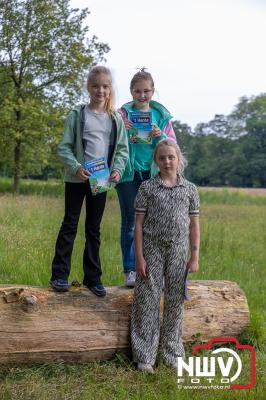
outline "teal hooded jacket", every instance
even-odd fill
[[[150,108],[156,110],[160,115],[158,126],[162,132],[161,136],[153,137],[151,145],[154,148],[159,141],[168,137],[175,141],[176,141],[176,138],[172,128],[170,129],[171,133],[170,134],[165,130],[169,124],[172,116],[168,110],[161,104],[156,101],[152,100],[150,102]],[[135,155],[139,148],[136,144],[130,142],[128,133],[129,157],[129,159],[124,173],[120,182],[133,181],[134,175],[134,165]],[[128,113],[134,110],[134,102],[132,101],[127,103],[126,103],[118,110],[121,115],[123,119],[128,119]],[[154,176],[158,172],[158,168],[153,164],[151,159],[151,175]],[[148,144],[144,146],[149,146]]]
[[[77,170],[81,167],[84,167],[84,147],[83,138],[84,116],[84,112],[83,112],[85,105],[79,105],[71,111],[66,119],[64,129],[63,136],[58,146],[58,156],[64,165],[65,171],[64,178],[65,182],[79,183],[84,181],[79,179],[76,175]],[[108,162],[110,173],[114,171],[118,171],[121,177],[122,176],[129,158],[129,154],[127,134],[124,124],[120,115],[117,111],[111,114],[112,122],[112,129],[108,157]]]

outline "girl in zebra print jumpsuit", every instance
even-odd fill
[[[164,139],[157,144],[154,154],[154,160],[160,171],[158,175],[142,183],[138,192],[135,204],[136,212],[135,235],[136,265],[137,277],[132,311],[131,330],[131,336],[133,359],[138,365],[138,369],[152,373],[158,349],[160,332],[160,298],[162,290],[162,284],[164,279],[164,309],[161,336],[161,349],[166,364],[172,367],[176,367],[177,357],[185,355],[182,340],[182,328],[183,306],[185,291],[185,279],[187,271],[193,272],[198,270],[200,233],[199,226],[199,196],[195,185],[187,180],[182,176],[184,168],[185,160],[177,144],[172,140]]]

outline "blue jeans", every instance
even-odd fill
[[[139,188],[142,182],[150,178],[150,171],[145,171],[140,174],[136,170],[133,181],[120,183],[116,187],[120,206],[121,214],[121,234],[120,238],[123,262],[123,269],[125,274],[131,271],[135,271],[135,260],[134,237],[135,211],[134,204],[135,199]]]

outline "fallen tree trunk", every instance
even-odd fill
[[[107,288],[107,296],[103,298],[98,298],[85,288],[78,288],[72,287],[68,293],[58,293],[49,288],[37,287],[0,285],[0,364],[25,363],[39,363],[55,361],[85,362],[103,359],[110,359],[118,352],[130,352],[130,314],[133,295],[133,290],[121,287],[113,287]],[[223,336],[237,336],[249,323],[249,312],[245,295],[236,283],[228,281],[189,281],[188,285],[192,301],[185,301],[183,337],[185,342],[192,342],[198,340],[205,341],[212,337]]]

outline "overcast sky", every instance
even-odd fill
[[[115,82],[117,106],[131,99],[129,89],[130,79],[139,67],[146,66],[153,76],[156,88],[154,99],[164,104],[176,119],[193,127],[199,122],[207,122],[217,114],[229,114],[242,96],[257,95],[266,91],[266,0],[108,0],[71,0],[71,7],[83,8],[87,7],[90,12],[87,21],[90,35],[96,35],[101,42],[108,43],[111,49],[106,56],[106,64],[112,71]]]

